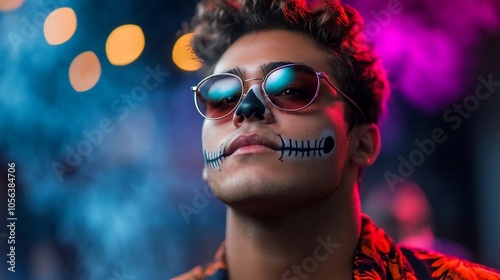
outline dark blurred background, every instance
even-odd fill
[[[203,72],[182,70],[174,62],[172,53],[183,25],[194,13],[195,1],[146,1],[0,0],[0,179],[0,279],[168,279],[210,259],[224,237],[225,207],[207,192],[207,185],[201,180],[202,160],[200,133],[202,119],[195,110],[189,88],[203,78]],[[374,42],[388,70],[393,89],[388,112],[382,124],[383,148],[378,161],[366,171],[362,186],[363,209],[400,242],[447,252],[500,269],[500,220],[500,68],[500,3],[494,0],[465,1],[354,0],[345,2],[356,7],[365,18],[368,38]],[[16,273],[8,272],[7,183],[8,163],[16,163]],[[122,39],[113,30],[123,25]]]

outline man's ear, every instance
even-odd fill
[[[375,161],[379,154],[381,146],[380,132],[378,126],[375,124],[364,124],[364,125],[353,126],[351,133],[351,143],[352,147],[351,152],[351,162],[360,166],[366,166],[370,165]]]

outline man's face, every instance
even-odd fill
[[[244,83],[244,93],[248,92],[250,88],[256,92],[251,102],[248,94],[239,106],[246,106],[219,120],[205,120],[202,132],[203,149],[207,163],[204,172],[204,177],[209,183],[214,194],[225,203],[234,208],[260,210],[292,209],[319,201],[334,192],[341,182],[349,161],[349,142],[348,125],[344,117],[345,104],[343,99],[324,79],[320,79],[319,95],[311,105],[304,109],[296,112],[285,112],[275,107],[262,98],[260,90],[261,80],[252,80]],[[280,30],[271,30],[248,34],[233,43],[223,55],[215,66],[215,73],[239,70],[238,74],[242,80],[265,77],[266,73],[262,72],[262,65],[278,62],[289,62],[308,65],[317,72],[324,71],[328,73],[327,52],[321,48],[310,38],[295,32]],[[266,109],[264,115],[259,117],[251,109],[253,105]]]

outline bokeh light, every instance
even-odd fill
[[[87,51],[82,53],[75,57],[70,66],[69,71],[69,79],[71,84],[75,91],[80,92],[87,91],[94,87],[99,80],[101,75],[101,65],[99,60],[95,53],[91,51]]]
[[[118,66],[123,66],[131,63],[139,57],[143,51],[145,46],[145,39],[143,31],[139,26],[131,24],[126,24],[118,27],[111,32],[106,42],[106,54],[111,64]]]
[[[0,0],[0,11],[11,11],[16,9],[20,7],[24,2],[24,0]]]
[[[75,13],[73,9],[66,7],[62,7],[64,8],[59,8],[50,13],[46,19],[44,25],[44,35],[47,42],[52,45],[57,45],[62,44],[69,40],[74,34],[76,30],[77,26],[77,18]]]
[[[201,60],[195,55],[192,49],[191,44],[191,40],[193,35],[191,32],[180,37],[176,42],[173,48],[172,55],[173,62],[181,69],[187,71],[195,71],[201,68],[202,64]]]

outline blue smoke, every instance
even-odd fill
[[[188,238],[193,227],[206,228],[212,223],[204,217],[222,210],[199,209],[197,213],[187,217],[179,211],[179,203],[191,205],[197,189],[202,191],[205,185],[201,180],[202,157],[200,139],[201,119],[194,108],[189,88],[196,81],[185,78],[169,65],[165,57],[148,58],[148,47],[138,61],[126,67],[110,66],[104,52],[105,39],[112,29],[126,22],[140,21],[144,14],[134,15],[133,6],[112,1],[101,4],[108,8],[72,1],[56,0],[36,3],[28,2],[16,11],[0,13],[0,126],[1,167],[8,162],[16,162],[19,226],[17,230],[17,273],[11,274],[3,269],[0,278],[4,275],[8,279],[117,279],[166,279],[180,273],[212,252],[213,247],[193,258],[192,252],[205,250],[198,247],[201,237]],[[73,38],[65,44],[54,46],[47,45],[43,36],[43,20],[51,10],[67,5],[76,11],[79,26]],[[95,51],[102,65],[102,75],[96,86],[87,92],[77,94],[71,87],[68,77],[69,66],[76,55],[87,50]],[[123,101],[123,95],[131,96],[147,75],[157,86],[146,90],[146,94],[132,100],[133,105]],[[177,19],[169,31],[173,41],[183,19]],[[152,30],[158,26],[142,26],[146,34],[146,45],[150,44]],[[218,235],[223,227],[216,230],[206,230],[206,235]],[[168,44],[156,45],[169,53]],[[211,198],[207,203],[217,203]],[[2,264],[5,255],[2,248]]]

